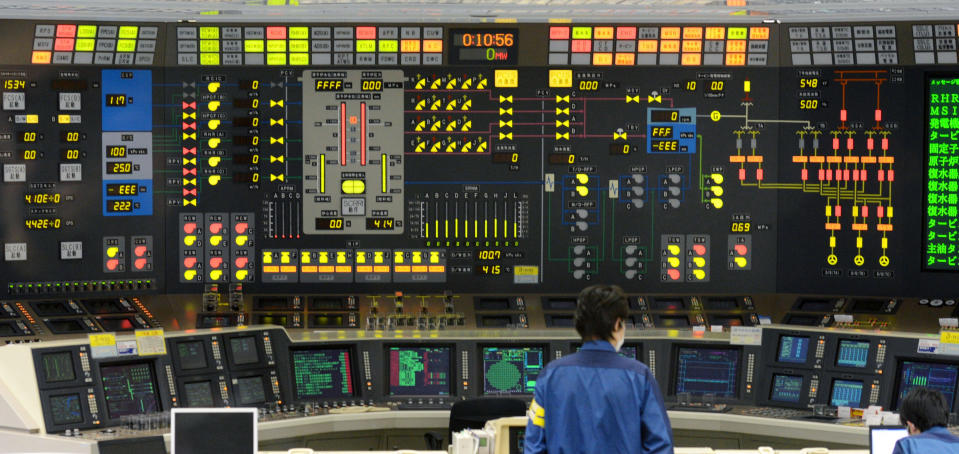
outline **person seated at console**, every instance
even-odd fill
[[[624,343],[628,304],[622,290],[616,286],[595,285],[584,289],[578,296],[574,324],[584,343],[580,351],[549,363],[537,380],[534,395],[529,411],[524,450],[525,454],[558,453],[673,454],[673,447],[671,427],[657,382],[647,366],[634,359],[625,358],[617,353]]]
[[[903,400],[900,406],[900,421],[907,426],[910,436],[900,439],[896,444],[893,454],[959,454],[959,438],[948,431],[948,405],[944,397],[939,391],[918,387],[909,392]]]

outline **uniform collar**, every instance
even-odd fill
[[[923,434],[927,433],[934,434],[947,434],[947,433],[951,434],[947,428],[942,426],[935,426],[933,427],[928,429],[924,432],[922,432]]]
[[[582,345],[581,350],[595,350],[615,352],[616,351],[612,344],[608,341],[604,340],[593,340],[587,342]]]

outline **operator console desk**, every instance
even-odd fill
[[[165,433],[162,428],[129,421],[129,417],[184,406],[260,406],[260,446],[371,432],[428,430],[447,427],[450,404],[456,400],[487,395],[510,395],[529,399],[538,372],[550,360],[576,350],[577,338],[552,331],[523,332],[521,337],[503,331],[295,332],[293,337],[283,328],[257,326],[167,333],[163,355],[94,358],[87,339],[11,345],[0,348],[0,362],[9,366],[0,371],[1,441],[14,449],[89,453],[98,440]],[[644,360],[656,375],[669,407],[676,405],[677,393],[702,393],[699,383],[723,384],[730,394],[713,391],[717,402],[728,404],[727,412],[668,411],[679,445],[696,445],[695,439],[713,439],[711,446],[741,437],[758,446],[788,443],[797,446],[855,447],[868,445],[867,430],[860,421],[810,421],[812,404],[891,407],[918,380],[940,380],[959,369],[959,364],[916,351],[918,346],[932,336],[768,325],[747,345],[733,345],[729,334],[662,330],[629,331],[623,353]],[[712,364],[726,361],[726,376],[696,364],[707,360]],[[847,372],[841,369],[865,362],[865,371]],[[502,368],[519,374],[507,384]],[[317,388],[307,377],[322,377],[324,385]],[[955,389],[955,382],[934,384],[944,390]],[[120,335],[117,345],[134,338]],[[447,374],[456,381],[437,379]]]

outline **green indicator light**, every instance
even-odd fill
[[[96,25],[80,25],[77,29],[77,38],[92,38],[96,37],[97,27]]]
[[[117,41],[117,52],[134,52],[136,49],[136,40],[130,39],[121,39]]]
[[[286,40],[268,40],[267,45],[267,52],[286,52]]]
[[[746,39],[748,35],[748,30],[744,27],[730,27],[727,34],[728,38],[732,40],[737,40]]]
[[[200,64],[206,66],[214,66],[220,64],[220,55],[217,53],[200,53]]]
[[[271,53],[267,55],[267,65],[272,66],[281,66],[286,64],[286,54],[280,53]]]
[[[252,53],[262,53],[264,50],[264,45],[263,40],[246,40],[244,44],[244,48],[245,52]]]
[[[309,31],[308,27],[288,27],[288,39],[309,39]]]
[[[365,53],[370,52],[375,52],[376,48],[376,40],[356,40],[356,51]]]
[[[220,48],[219,47],[219,40],[200,40],[200,44],[199,47],[201,52],[209,53],[212,52],[219,52]]]
[[[95,39],[77,39],[75,45],[75,51],[94,51],[95,47]]]
[[[310,51],[309,41],[305,40],[289,40],[289,52],[305,53]]]
[[[200,39],[219,39],[219,27],[200,27],[200,34],[199,32]]]
[[[592,39],[592,27],[574,27],[572,31],[572,39]]]
[[[123,39],[133,39],[137,38],[138,32],[138,26],[120,26],[118,33],[118,38]]]
[[[295,66],[304,66],[309,64],[309,54],[303,53],[291,53],[290,56],[290,65]]]
[[[380,40],[379,43],[379,52],[398,52],[398,42],[395,40]]]

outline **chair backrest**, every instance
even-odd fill
[[[522,399],[501,397],[486,397],[455,402],[451,409],[450,414],[448,440],[452,441],[452,433],[467,429],[482,429],[487,421],[503,417],[525,416],[527,409],[527,404]]]

